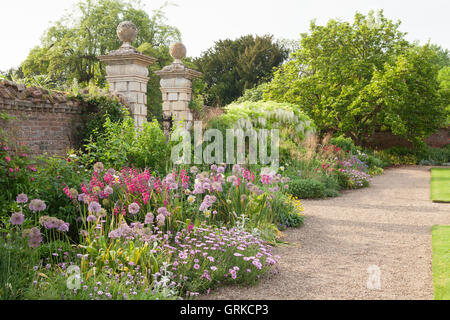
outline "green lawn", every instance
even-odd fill
[[[432,249],[433,253],[432,264],[433,273],[434,293],[434,300],[450,300],[450,226],[436,225],[432,227]]]
[[[450,202],[450,168],[431,168],[431,200],[441,202]]]

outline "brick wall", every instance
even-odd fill
[[[16,118],[8,121],[0,120],[1,127],[7,133],[10,144],[27,146],[32,154],[40,154],[47,153],[53,155],[65,155],[66,151],[71,148],[78,145],[77,136],[77,132],[83,128],[82,113],[82,106],[78,100],[71,101],[63,92],[50,92],[47,90],[39,88],[25,88],[25,86],[2,80],[0,83],[0,112],[5,113]]]
[[[409,141],[402,137],[397,136],[389,132],[376,132],[370,145],[370,147],[379,150],[390,148],[395,146],[400,147],[407,147],[411,148],[413,146]],[[441,128],[439,131],[425,139],[426,144],[431,147],[440,148],[450,143],[450,127],[446,128]]]

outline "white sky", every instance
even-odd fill
[[[256,34],[261,35],[269,33],[278,38],[298,39],[300,34],[309,30],[309,23],[313,18],[320,24],[324,24],[332,17],[352,22],[355,11],[366,13],[371,9],[383,9],[386,17],[395,21],[401,19],[400,30],[408,33],[408,40],[418,40],[423,43],[429,40],[446,48],[450,48],[450,0],[280,0],[170,0],[178,6],[171,6],[165,9],[168,23],[179,28],[182,34],[182,39],[188,50],[188,56],[197,56],[210,47],[218,40],[228,38],[232,39],[247,34]],[[40,38],[51,22],[59,19],[66,11],[71,9],[76,0],[0,0],[0,34],[1,38],[0,53],[0,70],[18,66],[26,57],[30,49],[39,44]],[[148,11],[159,7],[166,0],[143,0]]]

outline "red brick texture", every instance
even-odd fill
[[[83,123],[81,115],[82,111],[82,107],[79,101],[71,101],[64,93],[58,92],[49,92],[48,90],[37,88],[26,88],[22,85],[2,80],[0,83],[0,112],[5,113],[14,118],[11,120],[0,120],[1,127],[7,133],[9,142],[19,145],[24,145],[28,147],[33,154],[44,154],[64,156],[71,147],[78,145],[77,136],[77,132],[83,128]]]

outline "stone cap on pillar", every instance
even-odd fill
[[[191,80],[202,76],[202,73],[192,69],[187,68],[180,60],[186,57],[186,47],[181,43],[178,42],[171,45],[170,50],[170,54],[175,60],[173,63],[165,67],[159,71],[154,72],[163,79],[172,78],[183,78]]]
[[[135,64],[147,67],[157,61],[157,59],[152,57],[147,56],[141,53],[134,48],[131,44],[137,37],[138,29],[133,23],[128,21],[123,21],[117,28],[117,34],[119,38],[123,43],[121,47],[117,50],[112,51],[105,55],[99,56],[98,59],[103,62],[107,65],[120,65]]]

